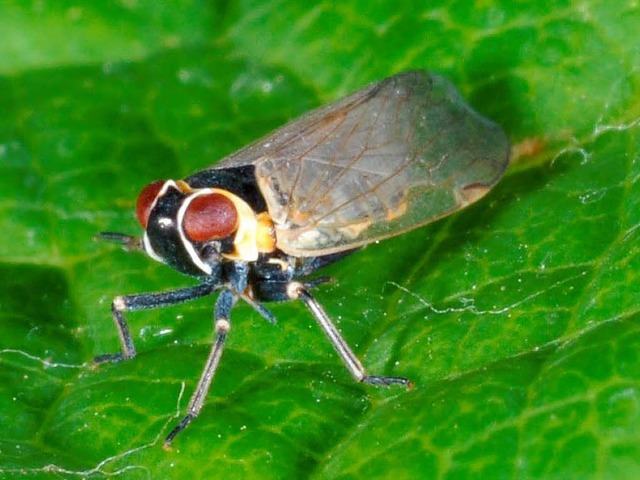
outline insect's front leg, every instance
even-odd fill
[[[208,295],[216,290],[216,285],[211,283],[203,283],[203,284],[172,291],[155,293],[135,294],[115,297],[112,303],[112,316],[118,332],[122,349],[122,353],[105,354],[99,355],[94,358],[94,363],[117,362],[135,357],[136,351],[130,331],[124,315],[125,312],[140,310],[157,308],[181,303]]]
[[[241,294],[247,287],[248,265],[244,262],[229,262],[225,266],[228,283],[217,299],[214,309],[214,329],[215,339],[195,390],[190,400],[185,417],[180,422],[168,435],[165,440],[164,445],[167,449],[178,434],[187,427],[192,420],[198,416],[203,407],[208,392],[219,364],[229,331],[231,327],[230,318],[231,311]]]
[[[164,443],[165,448],[169,446],[177,435],[188,426],[191,421],[198,416],[203,407],[205,400],[221,358],[227,336],[231,327],[230,320],[231,309],[236,302],[238,297],[229,290],[223,290],[217,300],[214,311],[214,321],[215,339],[195,391],[190,401],[187,409],[187,413],[180,422],[167,436]]]

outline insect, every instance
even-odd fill
[[[455,212],[485,195],[500,179],[509,163],[509,143],[502,129],[470,108],[449,81],[439,75],[422,71],[409,71],[375,83],[345,98],[307,114],[206,169],[181,180],[161,180],[144,187],[137,200],[136,213],[144,232],[141,239],[126,234],[103,232],[99,237],[145,253],[150,257],[196,279],[197,285],[166,292],[115,296],[111,312],[121,341],[121,353],[96,356],[95,362],[117,362],[134,358],[137,350],[123,313],[172,305],[219,292],[214,308],[215,340],[184,418],[166,437],[165,447],[200,413],[217,368],[229,333],[231,309],[240,298],[250,304],[259,314],[271,322],[276,320],[263,303],[299,299],[306,305],[356,381],[377,385],[410,385],[403,377],[369,375],[310,290],[326,280],[308,278],[314,271],[343,258],[366,244],[402,233]]]

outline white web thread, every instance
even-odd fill
[[[106,458],[97,463],[94,467],[84,470],[71,470],[55,464],[49,464],[34,468],[27,469],[23,468],[4,468],[0,467],[0,476],[4,473],[19,474],[24,475],[30,473],[35,473],[44,472],[67,476],[88,477],[97,474],[103,475],[107,477],[114,477],[125,475],[131,471],[138,470],[146,472],[147,478],[152,478],[151,472],[148,467],[140,465],[128,465],[110,472],[104,469],[110,464],[118,461],[141,451],[154,447],[163,441],[163,436],[166,429],[171,422],[180,417],[180,406],[186,387],[185,383],[181,381],[181,386],[176,405],[176,413],[171,415],[166,421],[156,436],[152,441]],[[19,355],[39,363],[45,368],[60,368],[83,369],[90,365],[86,363],[78,364],[71,364],[58,362],[54,362],[48,359],[39,357],[17,349],[1,349],[0,355],[8,354],[13,355]],[[19,448],[18,444],[15,448]]]
[[[568,277],[558,281],[543,290],[532,293],[507,306],[500,308],[484,310],[480,310],[476,307],[472,298],[460,297],[460,302],[464,305],[460,307],[449,307],[439,309],[419,295],[404,287],[394,282],[388,282],[386,283],[404,292],[417,300],[420,304],[436,314],[456,313],[469,312],[479,315],[483,315],[490,314],[497,315],[506,313],[520,306],[525,303],[538,297],[553,289],[586,275],[588,271],[584,271],[579,274]]]

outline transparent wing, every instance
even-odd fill
[[[509,143],[502,129],[470,108],[449,81],[438,75],[420,71],[412,71],[385,79],[337,102],[313,111],[290,123],[268,136],[226,158],[215,169],[254,163],[259,186],[275,224],[278,247],[286,253],[298,256],[317,256],[353,248],[406,231],[447,215],[482,197],[501,177],[508,164]]]

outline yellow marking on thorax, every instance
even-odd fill
[[[257,261],[259,253],[270,253],[276,249],[275,230],[270,216],[265,212],[256,215],[252,208],[242,199],[236,195],[226,190],[213,188],[208,190],[212,193],[219,193],[231,200],[235,207],[238,215],[238,227],[235,234],[233,243],[234,247],[234,251],[230,253],[224,253],[222,256],[228,259],[246,261]]]
[[[268,253],[273,252],[276,248],[276,240],[274,224],[270,216],[267,212],[263,212],[257,215],[257,228],[256,237],[258,250],[262,253]]]

